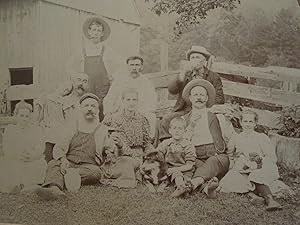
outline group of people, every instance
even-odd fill
[[[106,49],[102,41],[109,37],[110,29],[106,22],[99,17],[88,18],[83,27],[83,32],[91,43],[71,60],[72,85],[64,85],[38,103],[35,108],[37,124],[31,123],[29,118],[33,112],[32,106],[22,100],[16,105],[14,113],[17,119],[17,124],[6,127],[3,139],[4,156],[1,164],[0,177],[1,183],[0,188],[1,192],[25,192],[33,189],[35,193],[43,199],[48,200],[66,197],[64,190],[69,189],[76,180],[81,184],[107,184],[121,188],[135,188],[138,182],[144,182],[140,169],[146,156],[151,154],[167,165],[166,175],[168,183],[174,183],[176,188],[171,196],[179,197],[189,193],[203,192],[210,198],[216,198],[216,191],[244,193],[251,192],[251,198],[253,202],[264,200],[267,205],[266,210],[276,210],[282,207],[274,199],[269,187],[272,182],[279,178],[274,147],[267,136],[254,130],[257,122],[257,114],[251,110],[243,112],[241,120],[243,131],[237,134],[231,126],[232,132],[226,136],[230,127],[225,127],[214,109],[222,107],[225,103],[221,79],[217,73],[211,72],[212,56],[204,47],[194,46],[185,54],[189,63],[189,68],[178,75],[169,85],[169,93],[178,95],[178,99],[172,113],[166,115],[161,121],[157,121],[155,115],[157,100],[155,89],[150,80],[141,73],[144,61],[141,56],[129,56],[126,61],[128,72],[114,78],[107,70]],[[153,145],[154,136],[158,138],[158,146]],[[76,65],[82,69],[75,70]]]

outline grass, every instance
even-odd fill
[[[173,189],[168,189],[166,193],[160,194],[151,194],[145,186],[140,186],[136,189],[130,190],[119,190],[111,187],[95,186],[85,186],[77,193],[67,193],[67,199],[56,201],[43,201],[33,194],[29,196],[0,194],[0,222],[27,224],[67,224],[73,225],[77,224],[86,225],[128,225],[132,224],[163,225],[168,225],[225,224],[232,225],[236,224],[249,225],[271,224],[286,225],[300,224],[299,220],[292,216],[295,212],[297,207],[300,194],[300,190],[298,186],[296,200],[280,200],[283,206],[283,210],[274,212],[266,212],[263,206],[259,207],[252,205],[244,195],[230,194],[219,194],[217,200],[212,200],[206,199],[201,193],[184,199],[174,199],[169,196]]]

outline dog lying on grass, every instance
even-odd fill
[[[145,184],[149,190],[149,191],[153,193],[156,192],[163,192],[165,187],[168,185],[168,178],[166,173],[167,169],[167,164],[161,160],[158,159],[157,155],[157,151],[153,150],[153,151],[147,153],[144,158],[144,161],[140,168],[140,171],[143,177]]]

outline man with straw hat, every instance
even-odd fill
[[[98,16],[87,18],[83,25],[83,32],[85,40],[84,47],[77,53],[73,55],[67,64],[67,71],[70,75],[77,72],[81,72],[86,73],[89,77],[89,82],[90,92],[96,94],[100,99],[99,112],[100,122],[103,118],[103,107],[102,100],[106,95],[110,87],[113,77],[112,73],[116,73],[116,69],[120,68],[120,65],[122,65],[122,58],[111,49],[105,42],[110,35],[111,31],[110,27],[106,21]]]
[[[174,95],[178,95],[176,103],[174,107],[173,112],[167,115],[162,119],[159,129],[159,138],[161,141],[170,137],[169,131],[169,124],[172,119],[178,116],[181,116],[187,113],[191,110],[191,106],[184,101],[182,97],[182,92],[184,88],[190,81],[194,79],[199,78],[209,81],[214,87],[216,91],[215,104],[221,104],[225,103],[223,91],[223,86],[220,78],[218,74],[213,72],[210,70],[213,56],[204,47],[198,46],[192,46],[191,50],[188,50],[186,54],[186,58],[189,62],[189,67],[186,71],[182,71],[176,78],[169,83],[168,89],[170,93]]]
[[[196,163],[195,165],[196,169],[191,181],[191,186],[193,191],[200,189],[204,191],[209,198],[216,198],[215,190],[218,186],[218,179],[220,179],[227,173],[229,166],[229,158],[226,150],[226,146],[222,136],[220,125],[216,115],[210,112],[208,108],[212,107],[215,101],[216,92],[215,89],[211,83],[203,79],[195,79],[188,83],[183,90],[182,97],[185,102],[191,105],[191,111],[187,114],[183,116],[188,125],[186,131],[186,138],[191,140],[196,150]]]

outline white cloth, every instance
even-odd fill
[[[253,182],[266,185],[270,187],[271,184],[279,178],[279,174],[278,169],[276,163],[277,159],[274,147],[267,135],[253,131],[254,132],[248,133],[243,132],[236,135],[229,141],[228,146],[229,152],[231,149],[235,149],[237,153],[244,155],[242,157],[248,158],[250,153],[257,153],[262,159],[262,168],[258,169],[253,169],[247,173],[241,173],[241,166],[237,165],[241,163],[241,160],[236,160],[236,162],[232,169],[227,173],[220,183],[221,190],[225,192],[232,192],[243,193],[254,190]]]
[[[200,118],[197,120],[196,125],[193,129],[193,133],[192,138],[191,140],[194,146],[198,146],[202,145],[209,144],[213,143],[213,139],[210,132],[208,121],[208,116],[207,109],[203,110],[201,110],[201,118]],[[200,113],[193,110],[191,115],[191,119],[193,118],[195,114]]]
[[[138,94],[138,111],[145,116],[148,120],[150,124],[150,137],[154,137],[156,121],[156,116],[155,111],[157,108],[157,97],[156,92],[154,86],[150,80],[146,76],[141,74],[138,78],[132,78],[127,75],[125,76],[121,73],[119,78],[113,81],[112,86],[111,86],[107,95],[103,100],[104,114],[117,112],[121,107],[122,93],[124,89],[131,88],[137,90]]]
[[[25,186],[29,186],[43,183],[46,171],[47,165],[44,159],[43,155],[44,145],[44,141],[41,128],[33,125],[23,129],[18,127],[17,125],[8,125],[4,132],[3,139],[3,149],[4,155],[1,159],[0,166],[0,192],[10,192],[14,186],[22,184]],[[28,153],[30,160],[27,162],[23,162],[22,157],[23,151],[24,152]]]

